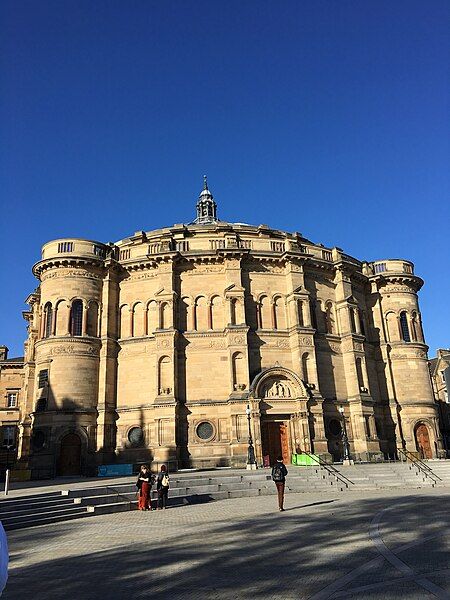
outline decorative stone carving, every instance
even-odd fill
[[[169,348],[171,345],[171,340],[167,339],[168,338],[158,339],[157,337],[157,348]]]
[[[291,390],[289,386],[286,382],[272,380],[265,385],[263,389],[263,394],[262,394],[264,398],[291,398],[292,396]]]
[[[290,346],[289,340],[283,339],[278,339],[276,343],[276,346],[280,348],[289,348]]]
[[[50,279],[61,278],[85,278],[97,280],[101,280],[103,278],[99,275],[86,270],[78,269],[74,269],[70,270],[61,268],[59,269],[50,271],[42,274],[41,281],[45,281]]]
[[[313,342],[311,338],[309,337],[301,337],[299,338],[299,342],[301,345],[308,346],[312,346],[313,344]]]
[[[91,346],[87,346],[81,345],[82,346],[64,345],[59,346],[53,346],[49,351],[49,355],[52,356],[67,354],[86,354],[94,356],[98,356],[99,352],[95,347]]]

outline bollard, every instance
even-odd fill
[[[9,487],[10,474],[10,470],[8,469],[6,470],[5,485],[4,492],[5,496],[8,495]]]

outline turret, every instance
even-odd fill
[[[414,266],[412,262],[400,259],[391,259],[364,264],[364,270],[371,284],[374,324],[379,336],[380,348],[386,370],[386,377],[392,417],[396,430],[397,447],[418,453],[424,457],[429,458],[440,454],[442,446],[428,368],[427,349],[423,333],[417,293],[423,285],[423,280],[414,274]]]

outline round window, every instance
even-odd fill
[[[336,419],[331,419],[328,425],[328,426],[330,434],[334,436],[338,436],[341,435],[342,429],[341,423]]]
[[[32,445],[34,450],[39,450],[43,448],[45,444],[46,437],[44,432],[40,430],[36,430],[33,434],[32,441]]]
[[[134,446],[138,446],[142,444],[144,438],[144,434],[142,428],[140,427],[134,427],[129,430],[128,435],[128,439],[131,445]]]
[[[201,439],[203,440],[207,440],[213,437],[214,432],[214,428],[210,422],[205,421],[198,424],[198,425],[196,429],[197,436]]]

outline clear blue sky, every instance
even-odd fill
[[[426,336],[432,355],[437,347],[450,347],[449,207],[450,179],[449,1],[445,0],[308,1],[294,0],[66,1],[3,0],[0,7],[1,217],[0,343],[10,346],[10,356],[21,354],[26,331],[21,314],[26,296],[37,286],[30,269],[39,258],[43,242],[68,235],[112,242],[142,230],[192,220],[203,173],[207,173],[222,219],[269,225],[296,232],[365,260],[398,257],[411,259],[426,283],[420,297]]]

